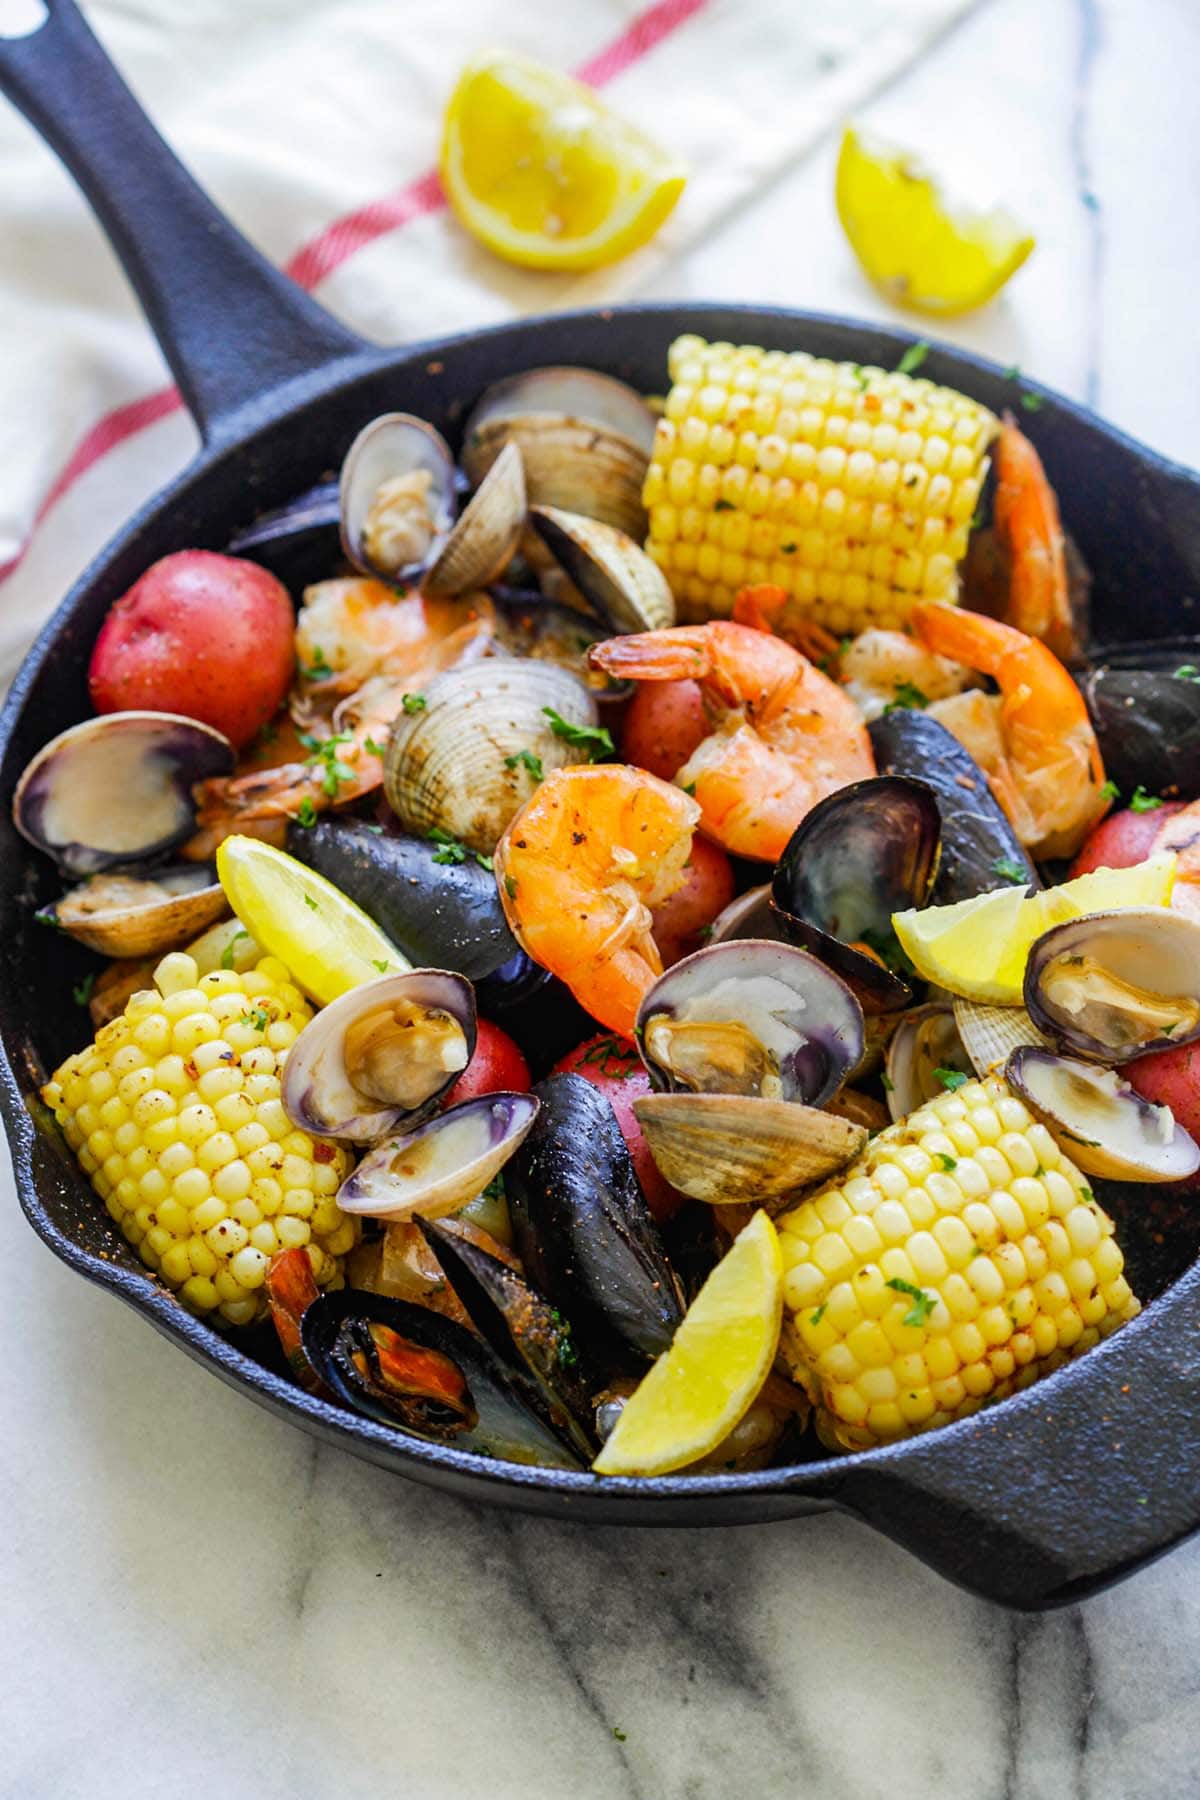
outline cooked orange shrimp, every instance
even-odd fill
[[[1200,800],[1184,806],[1164,821],[1150,845],[1149,856],[1170,850],[1176,854],[1176,876],[1170,902],[1172,908],[1200,918]]]
[[[1009,585],[1006,619],[1013,627],[1045,642],[1058,657],[1069,658],[1079,651],[1070,602],[1064,540],[1056,497],[1036,449],[1007,413],[995,448],[997,480],[993,513],[995,536],[1008,565]]]
[[[640,680],[696,679],[715,727],[674,777],[677,784],[696,794],[706,832],[733,853],[765,861],[777,860],[798,823],[819,800],[846,784],[875,773],[870,744],[858,709],[842,690],[783,640],[736,622],[716,621],[609,639],[592,647],[588,660],[608,673]]]
[[[377,673],[400,677],[422,667],[434,645],[470,624],[495,618],[491,601],[482,593],[461,599],[433,600],[415,591],[402,595],[384,583],[360,577],[328,580],[307,588],[297,621],[295,647],[301,678],[300,695],[304,703],[352,694]]]
[[[944,603],[921,602],[910,615],[919,640],[937,654],[951,657],[997,680],[999,695],[970,692],[934,704],[927,710],[962,743],[986,772],[991,788],[1022,843],[1045,858],[1072,856],[1109,803],[1103,792],[1105,775],[1101,754],[1081,694],[1065,668],[1044,643],[998,621]]]
[[[700,807],[677,788],[638,768],[612,764],[568,766],[549,774],[508,827],[494,852],[494,870],[508,923],[529,956],[563,980],[582,1006],[609,1030],[631,1039],[641,999],[663,969],[651,929],[651,912],[682,884]]]
[[[832,668],[839,652],[839,639],[819,622],[803,614],[785,588],[776,584],[762,583],[740,588],[734,599],[732,617],[737,623],[780,636],[821,668]]]
[[[840,681],[867,721],[879,717],[888,707],[911,705],[919,706],[960,693],[977,680],[973,672],[960,663],[935,654],[902,631],[870,627],[856,636],[843,650],[837,667]]]

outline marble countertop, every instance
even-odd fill
[[[163,1800],[209,1791],[231,1800],[350,1800],[385,1794],[409,1800],[627,1800],[820,1795],[822,1799],[1181,1800],[1200,1791],[1200,1543],[1186,1546],[1110,1593],[1053,1616],[1014,1618],[956,1591],[866,1529],[838,1517],[711,1533],[591,1530],[482,1511],[408,1485],[315,1443],[226,1389],[52,1259],[22,1224],[6,1172],[0,1218],[3,1382],[0,1695],[0,1795],[16,1800],[102,1800],[137,1789]],[[1195,461],[1200,359],[1194,300],[1200,233],[1195,197],[1200,16],[1190,0],[988,0],[863,112],[902,141],[947,143],[1037,226],[1040,249],[1000,304],[944,333],[1078,396],[1164,452]],[[655,287],[660,296],[749,298],[888,317],[856,273],[833,218],[828,143]]]

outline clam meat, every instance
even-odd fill
[[[1163,907],[1125,909],[1083,916],[1052,928],[1033,944],[1027,960],[1024,988],[1025,1007],[1032,1021],[1048,1037],[1079,1056],[1107,1063],[1121,1063],[1147,1052],[1185,1044],[1200,1038],[1200,921]]]
[[[1147,1183],[1174,1182],[1192,1177],[1200,1167],[1200,1147],[1175,1119],[1169,1107],[1150,1103],[1134,1091],[1114,1070],[1031,1046],[1015,1050],[1005,1069],[1005,1079],[1046,1126],[1066,1156],[1086,1174],[1100,1178]]]
[[[338,1203],[345,1213],[393,1221],[439,1218],[458,1211],[482,1192],[506,1164],[532,1128],[539,1112],[538,1100],[530,1094],[494,1092],[461,1102],[405,1131],[377,1141],[338,1190]]]

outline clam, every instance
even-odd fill
[[[947,1002],[936,1002],[907,1010],[901,1017],[889,1041],[885,1057],[887,1107],[894,1122],[905,1118],[921,1105],[946,1091],[937,1071],[945,1069],[971,1075],[972,1063],[957,1029],[954,1008]]]
[[[556,714],[570,726],[595,726],[597,716],[594,698],[574,676],[553,664],[498,657],[443,672],[424,685],[425,708],[414,714],[401,714],[390,731],[384,762],[384,787],[389,802],[404,828],[421,837],[449,838],[478,853],[490,853],[514,815],[530,796],[542,772],[587,760],[587,753],[553,731],[548,714]]]
[[[1147,1052],[1185,1044],[1200,1038],[1200,921],[1165,908],[1149,907],[1093,914],[1053,927],[1033,944],[1027,961],[1024,988],[1025,1005],[1031,1019],[1049,1038],[1082,1057],[1106,1063],[1122,1063]]]
[[[927,903],[937,871],[940,835],[939,809],[931,788],[909,777],[881,776],[848,785],[824,799],[801,821],[781,857],[771,886],[781,932],[791,942],[797,942],[850,983],[867,1013],[899,1010],[912,1000],[911,988],[884,960],[896,952],[891,915]]]
[[[194,830],[193,784],[210,777],[228,775],[234,767],[234,748],[220,732],[181,715],[128,710],[92,718],[62,732],[42,748],[22,773],[13,798],[13,816],[18,832],[72,875],[85,876],[146,861],[182,843]]]
[[[1005,1079],[1048,1128],[1065,1155],[1083,1172],[1096,1177],[1146,1183],[1184,1180],[1200,1170],[1200,1147],[1176,1121],[1169,1107],[1147,1102],[1112,1070],[1035,1047],[1022,1047],[1013,1053],[1005,1068]]]
[[[694,1199],[717,1205],[780,1200],[827,1176],[862,1152],[869,1135],[863,1124],[799,1103],[736,1094],[669,1092],[635,1098],[632,1106],[655,1161],[666,1180]]]
[[[550,1076],[533,1090],[542,1105],[536,1125],[504,1172],[515,1245],[529,1280],[570,1320],[586,1357],[599,1363],[614,1359],[644,1363],[666,1351],[683,1316],[683,1297],[633,1169],[626,1143],[608,1099],[591,1083],[576,1074]]]
[[[572,606],[556,604],[538,592],[493,587],[490,591],[496,607],[495,642],[508,655],[556,663],[577,677],[594,695],[602,718],[608,708],[619,706],[632,695],[634,682],[613,676],[591,667],[586,656],[592,644],[609,636],[609,627]]]
[[[425,1441],[514,1463],[574,1469],[580,1460],[539,1417],[539,1396],[528,1378],[503,1364],[485,1340],[433,1310],[366,1292],[349,1289],[322,1295],[305,1309],[300,1325],[302,1349],[318,1375],[346,1406]]]
[[[523,464],[517,444],[507,444],[476,490],[421,581],[422,591],[432,596],[464,594],[498,579],[510,562],[522,532],[526,514],[526,497]]]
[[[148,957],[184,945],[228,912],[228,903],[212,865],[184,864],[145,872],[122,870],[90,876],[36,916],[103,956],[120,959]]]
[[[491,1182],[526,1137],[538,1114],[538,1100],[528,1094],[493,1092],[460,1103],[412,1128],[376,1143],[339,1189],[338,1203],[346,1213],[394,1221],[408,1221],[417,1216],[432,1220],[459,1211]]]
[[[953,1014],[958,1037],[976,1074],[984,1076],[1003,1066],[1013,1051],[1024,1046],[1046,1048],[1046,1040],[1022,1006],[992,1006],[957,998],[953,1002]]]
[[[424,969],[390,975],[359,985],[323,1008],[306,1026],[289,1051],[281,1088],[281,1101],[293,1124],[315,1136],[370,1144],[402,1125],[413,1125],[429,1115],[444,1092],[465,1069],[474,1050],[476,1032],[474,995],[469,982],[452,972]]]
[[[640,395],[626,384],[594,371],[568,367],[549,367],[510,376],[487,390],[465,423],[462,464],[473,485],[479,483],[507,444],[517,443],[523,458],[529,504],[556,507],[607,522],[640,542],[648,526],[641,496],[654,439],[655,419]]]
[[[602,521],[549,506],[534,506],[529,519],[537,534],[589,605],[618,632],[639,632],[671,627],[676,621],[675,601],[662,570],[628,534]]]

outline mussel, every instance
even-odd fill
[[[665,628],[674,625],[677,609],[664,572],[630,536],[608,523],[553,507],[534,506],[529,521],[548,550],[586,600],[615,632],[638,632]]]
[[[800,823],[782,855],[772,882],[772,898],[783,937],[804,947],[849,982],[867,1013],[891,1012],[907,1005],[913,996],[909,985],[885,960],[896,953],[891,914],[926,904],[937,872],[940,835],[939,810],[932,790],[922,782],[903,776],[880,776],[852,784],[823,799]]]
[[[933,790],[940,818],[940,860],[931,899],[934,904],[949,904],[1000,887],[1017,871],[1030,887],[1041,887],[1037,872],[992,794],[985,773],[945,727],[919,710],[899,709],[873,721],[868,728],[880,775],[913,776]]]
[[[948,1070],[972,1074],[970,1057],[960,1037],[952,1004],[938,1001],[910,1009],[902,1015],[888,1043],[885,1060],[887,1106],[893,1122],[904,1119],[917,1108],[945,1091],[937,1071]]]
[[[1169,1108],[1146,1101],[1118,1076],[1117,1071],[1034,1047],[1016,1049],[1005,1067],[1005,1079],[1046,1126],[1062,1150],[1084,1173],[1100,1178],[1150,1183],[1179,1181],[1193,1176],[1200,1167],[1200,1147],[1175,1120]]]
[[[195,827],[194,783],[232,772],[234,749],[221,733],[184,716],[144,711],[127,711],[93,717],[59,734],[41,749],[22,773],[13,798],[13,819],[19,832],[73,876],[85,876],[148,861],[185,840]]]
[[[1117,1065],[1148,1052],[1200,1040],[1200,922],[1166,908],[1132,908],[1089,915],[1053,927],[1034,943],[1027,959],[1024,988],[1025,1007],[1032,1021],[1047,1037],[1083,1058]]]
[[[427,1117],[470,1061],[476,1038],[475,999],[470,983],[458,973],[422,968],[358,985],[325,1007],[306,1026],[289,1051],[280,1092],[284,1108],[294,1125],[317,1136],[371,1144],[401,1126],[412,1126]]]
[[[125,869],[91,876],[37,914],[39,921],[53,925],[97,953],[115,959],[145,958],[188,943],[228,912],[228,903],[212,865],[189,864],[145,870]]]
[[[382,1423],[429,1442],[504,1461],[574,1469],[580,1460],[539,1416],[539,1395],[528,1377],[503,1363],[484,1339],[430,1309],[353,1289],[323,1294],[305,1309],[300,1326],[302,1348],[316,1373],[346,1405]]]
[[[1083,692],[1109,777],[1128,796],[1140,785],[1153,794],[1189,798],[1200,790],[1200,649],[1193,643],[1187,656],[1178,653],[1174,671],[1160,667],[1138,668],[1104,666],[1094,669],[1083,682]]]
[[[418,1216],[429,1221],[458,1211],[486,1188],[518,1149],[536,1121],[539,1108],[537,1099],[525,1093],[493,1092],[464,1101],[403,1132],[376,1142],[341,1187],[336,1198],[344,1213],[404,1223]]]

